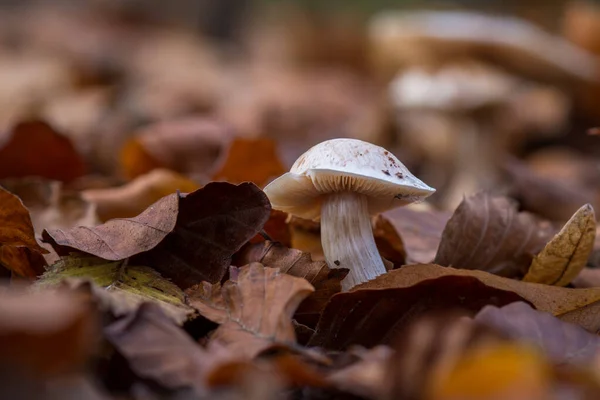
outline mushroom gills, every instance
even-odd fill
[[[371,280],[380,275],[387,272],[376,246],[372,230],[371,221],[368,209],[368,199],[366,195],[352,192],[331,193],[324,197],[321,210],[321,235],[322,245],[327,263],[331,269],[340,268],[349,268],[349,273],[341,283],[344,292],[359,284]]]

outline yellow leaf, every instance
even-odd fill
[[[559,232],[532,261],[530,268],[522,281],[561,286],[566,286],[582,271],[593,249],[596,233],[596,224],[594,210],[590,204],[586,204],[577,211]]]

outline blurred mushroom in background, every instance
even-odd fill
[[[515,145],[521,135],[534,132],[555,133],[564,125],[568,115],[569,105],[568,99],[560,92],[526,81],[486,64],[472,60],[466,60],[459,62],[452,62],[439,67],[414,67],[400,71],[389,87],[389,94],[396,113],[401,144],[421,156],[427,169],[423,174],[431,183],[445,188],[442,204],[445,208],[452,209],[459,204],[464,196],[479,190],[492,188],[496,180],[496,168],[510,147]],[[536,101],[527,105],[531,112],[523,112],[523,105],[532,99]]]

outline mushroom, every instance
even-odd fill
[[[342,282],[342,290],[346,291],[355,286],[385,273],[386,269],[376,247],[372,231],[370,215],[425,199],[435,191],[412,174],[393,154],[381,147],[356,139],[341,138],[329,140],[316,145],[299,157],[288,172],[272,182],[264,189],[274,208],[307,219],[321,219],[321,239],[325,257],[330,268],[347,268],[350,272]]]
[[[507,150],[511,138],[516,138],[520,131],[528,129],[550,131],[562,126],[567,117],[568,102],[565,96],[535,83],[525,81],[484,63],[471,60],[463,60],[435,68],[415,67],[400,71],[390,85],[390,98],[396,112],[397,122],[403,132],[403,136],[413,147],[438,150],[430,157],[444,164],[452,162],[454,170],[452,181],[442,200],[446,209],[454,209],[462,200],[464,195],[480,189],[489,189],[497,166]],[[531,111],[541,108],[528,104],[526,114],[514,106],[523,107],[523,99],[541,97],[550,102],[552,126],[541,126]],[[437,169],[426,172],[429,178],[438,175],[435,171],[450,171],[445,164],[441,169],[433,160],[426,164]],[[434,115],[439,125],[445,128],[433,131],[426,125]]]

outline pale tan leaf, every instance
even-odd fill
[[[301,301],[314,291],[313,286],[304,279],[281,273],[279,269],[267,268],[258,263],[253,263],[239,269],[231,267],[231,279],[221,286],[220,284],[212,285],[205,283],[187,291],[190,298],[190,304],[194,307],[205,317],[221,325],[212,335],[211,339],[224,343],[236,353],[252,358],[261,351],[275,344],[294,345],[296,340],[292,319],[293,314]]]
[[[559,286],[566,286],[582,271],[593,249],[596,233],[596,224],[594,210],[590,204],[586,204],[577,211],[559,232],[532,261],[530,268],[522,281],[541,283]]]

